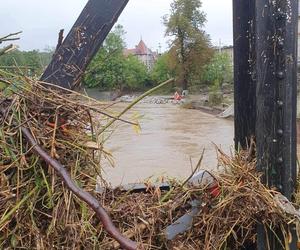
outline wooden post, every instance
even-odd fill
[[[256,133],[257,153],[257,169],[263,173],[263,180],[269,187],[276,188],[291,201],[296,185],[296,177],[297,173],[296,168],[296,139],[297,81],[297,56],[298,12],[298,0],[284,0],[278,1],[260,0],[256,0],[256,51],[257,59],[256,63],[257,75],[257,89],[256,93],[257,105]],[[272,250],[282,249],[281,244],[273,233],[269,232],[267,240],[265,233],[263,236],[261,229],[259,236],[260,249],[265,249],[268,239]],[[290,247],[292,249],[297,249],[295,240]],[[279,238],[281,236],[278,229]]]
[[[254,29],[255,29],[254,14],[255,0],[233,0],[233,18],[234,40],[234,81],[235,97],[234,95],[235,103],[235,140],[236,150],[240,147],[247,148],[248,145],[251,138],[255,136],[256,105],[255,91],[256,93],[255,70],[254,66],[255,64],[255,52]]]
[[[89,0],[70,32],[58,49],[55,53],[51,62],[40,79],[47,82],[48,82],[67,88],[72,89],[79,85],[84,71],[93,57],[98,51],[104,40],[122,12],[129,0]]]
[[[297,42],[298,4],[298,0],[273,1],[265,0],[256,0],[257,42],[256,41],[257,66],[257,118],[256,125],[258,169],[264,173],[264,181],[268,186],[275,187],[285,195],[290,200],[295,189],[296,179],[296,120],[297,98]]]
[[[297,98],[297,66],[298,0],[279,0],[275,1],[263,0],[233,0],[234,15],[235,91],[235,134],[236,148],[240,147],[245,148],[251,136],[255,135],[257,149],[256,153],[257,159],[257,169],[263,173],[263,182],[268,186],[276,189],[291,200],[296,187],[296,120]],[[267,249],[267,243],[272,250],[283,249],[278,239],[283,238],[278,229],[277,233],[279,237],[275,237],[273,232],[265,232],[263,226],[258,226],[258,242],[257,249]],[[289,249],[296,249],[295,236]],[[295,232],[292,227],[291,232]]]

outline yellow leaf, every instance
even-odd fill
[[[137,125],[133,125],[133,128],[136,134],[140,134],[141,132],[141,127],[139,123]]]

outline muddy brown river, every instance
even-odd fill
[[[204,148],[205,152],[201,168],[212,170],[216,170],[217,166],[217,159],[214,143],[229,153],[232,148],[233,142],[233,121],[216,118],[212,115],[204,113],[200,111],[183,109],[178,106],[170,104],[165,105],[147,104],[140,104],[128,113],[124,118],[131,118],[138,115],[143,117],[139,119],[141,126],[141,132],[137,133],[131,125],[123,124],[119,124],[117,129],[113,134],[106,146],[106,147],[114,156],[115,167],[112,168],[105,165],[105,177],[110,183],[114,185],[138,182],[150,177],[153,179],[163,176],[168,176],[178,178],[185,178],[190,175],[192,167],[195,167]],[[119,111],[125,104],[116,107]]]

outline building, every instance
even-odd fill
[[[125,49],[124,53],[126,56],[131,55],[136,56],[141,62],[145,64],[149,71],[150,70],[153,68],[153,67],[157,59],[159,53],[153,52],[146,46],[145,42],[141,39],[141,40],[137,46],[135,48],[131,49]]]
[[[232,66],[233,66],[234,58],[234,52],[232,44],[231,46],[224,46],[220,48],[217,48],[217,50],[221,53],[226,53],[228,56],[230,60]]]

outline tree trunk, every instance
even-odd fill
[[[180,47],[181,66],[183,72],[182,73],[182,86],[183,90],[187,90],[188,88],[188,76],[186,66],[186,52],[184,46],[184,33],[180,30],[178,31]]]
[[[188,90],[188,75],[185,69],[184,68],[184,72],[182,82],[182,86],[183,90]]]

